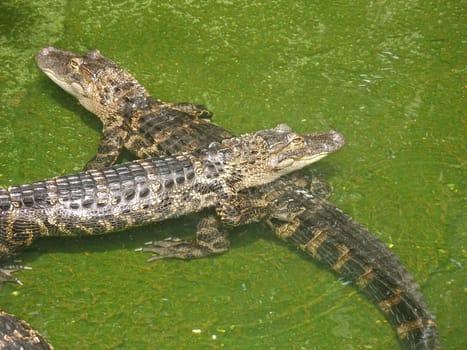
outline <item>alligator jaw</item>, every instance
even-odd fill
[[[344,136],[336,131],[333,130],[326,132],[297,135],[290,141],[289,150],[282,149],[277,155],[275,167],[276,169],[276,174],[281,175],[303,168],[303,167],[318,161],[341,148],[345,142]],[[286,125],[282,124],[276,127],[276,129],[285,129],[293,135],[290,129]]]

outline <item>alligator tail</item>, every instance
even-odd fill
[[[289,199],[286,208],[282,208],[278,211],[286,214],[289,218],[270,219],[268,224],[279,237],[306,252],[340,275],[354,283],[364,293],[379,306],[394,328],[404,349],[440,349],[437,327],[433,316],[429,311],[420,291],[412,276],[388,247],[364,227],[330,203],[325,200],[312,196],[309,192],[296,188],[291,200],[290,198],[292,191],[284,191]],[[284,203],[283,198],[276,203]]]

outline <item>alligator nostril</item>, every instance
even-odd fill
[[[334,130],[331,130],[330,133],[332,134],[332,138],[336,144],[336,145],[341,146],[343,146],[345,144],[345,140],[344,136],[340,133]]]
[[[50,46],[39,50],[35,57],[37,63],[41,62],[44,58],[48,56],[51,50]]]
[[[48,47],[45,47],[47,48],[42,48],[39,52],[40,55],[48,55],[51,50],[50,49],[52,48]]]

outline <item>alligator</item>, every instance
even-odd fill
[[[268,183],[314,162],[339,149],[345,143],[342,135],[334,131],[298,135],[283,123],[274,128],[210,143],[208,147],[189,153],[182,153],[178,155],[152,157],[116,165],[100,170],[88,170],[75,174],[60,176],[30,184],[0,189],[0,257],[5,258],[28,246],[38,237],[71,234],[100,234],[148,224],[200,211],[205,208],[214,207],[221,221],[232,226],[248,222],[253,214],[245,201],[238,200],[237,192],[247,188]]]
[[[293,180],[280,179],[275,182],[247,192],[246,199],[255,198],[257,220],[263,220],[280,238],[305,251],[344,278],[355,283],[358,288],[377,303],[394,326],[403,349],[436,349],[440,346],[435,322],[424,301],[418,287],[411,275],[388,248],[364,227],[353,220],[325,199],[303,187]],[[36,60],[43,71],[62,88],[76,96],[83,106],[100,117],[104,126],[104,135],[97,155],[87,168],[99,167],[107,162],[114,163],[123,145],[138,156],[174,153],[204,145],[208,142],[233,135],[207,120],[212,114],[198,105],[165,103],[148,95],[143,87],[128,73],[95,50],[83,55],[47,47],[38,53]],[[142,250],[166,257],[200,257],[197,253],[190,256],[189,251],[200,247],[197,242],[172,241],[166,242],[153,242],[153,246]],[[180,255],[178,247],[184,252]]]
[[[354,220],[321,196],[317,196],[296,184],[280,179],[273,184],[280,182],[284,186],[278,190],[278,186],[266,185],[258,188],[255,193],[259,192],[265,202],[270,203],[269,210],[263,212],[263,218],[278,237],[312,256],[322,265],[351,282],[381,309],[395,330],[403,349],[439,349],[440,345],[436,323],[425,302],[419,287],[405,267],[388,247],[365,227]]]

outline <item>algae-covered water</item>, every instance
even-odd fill
[[[39,48],[49,45],[80,52],[96,48],[133,73],[153,95],[167,101],[187,101],[205,104],[215,113],[215,122],[239,134],[286,122],[296,130],[309,132],[333,128],[346,135],[346,147],[315,166],[334,187],[332,201],[387,242],[417,279],[437,320],[444,349],[466,349],[466,307],[465,240],[466,78],[465,1],[363,1],[334,3],[321,1],[6,1],[0,3],[0,186],[16,185],[80,170],[95,153],[100,136],[100,123],[43,75],[32,60]],[[398,347],[394,332],[379,311],[353,288],[282,243],[260,224],[233,229],[230,253],[198,261],[160,261],[147,265],[145,255],[133,251],[147,241],[172,236],[191,237],[195,231],[196,215],[138,229],[96,237],[65,237],[41,239],[19,257],[34,270],[17,273],[25,286],[7,285],[0,291],[0,307],[28,320],[59,349],[393,349]]]

